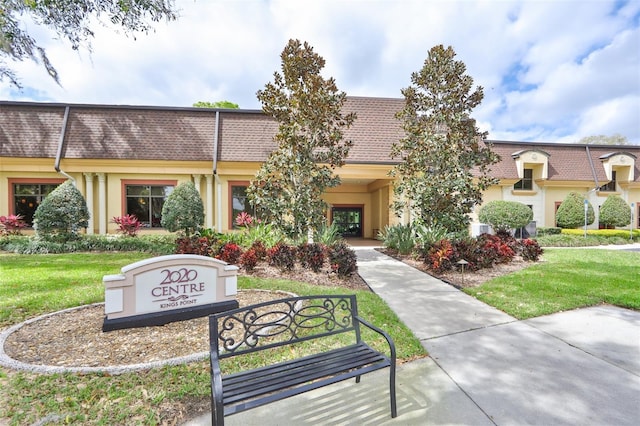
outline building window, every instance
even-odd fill
[[[161,228],[161,216],[164,203],[173,190],[175,185],[158,184],[160,185],[144,184],[125,184],[126,204],[125,214],[135,215],[145,228]]]
[[[524,178],[514,184],[514,190],[533,190],[533,169],[529,169],[525,168],[524,171]]]
[[[229,182],[230,206],[230,216],[229,221],[231,229],[237,229],[239,228],[235,221],[236,218],[240,213],[245,212],[255,216],[255,210],[249,202],[247,195],[247,190],[250,182]]]
[[[607,183],[607,184],[600,187],[600,191],[613,192],[617,191],[616,190],[616,171],[612,171],[612,177],[611,181]]]
[[[34,183],[30,182],[18,183],[14,183],[10,186],[13,192],[12,199],[13,214],[22,216],[24,221],[31,227],[33,224],[33,217],[37,208],[47,195],[63,182],[61,179],[54,182],[44,183]]]

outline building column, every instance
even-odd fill
[[[201,191],[200,186],[202,175],[198,174],[195,174],[191,176],[193,176],[194,182],[195,187],[199,195],[200,194],[201,196]]]
[[[99,184],[98,193],[99,191],[98,199],[98,220],[99,234],[103,235],[107,233],[106,210],[106,175],[103,173],[97,173],[98,180]]]
[[[94,209],[94,204],[93,181],[93,173],[83,173],[85,180],[85,186],[86,200],[87,206],[89,210],[90,216],[88,221],[87,234],[94,234],[94,216],[95,218]]]
[[[215,204],[213,198],[213,175],[206,175],[206,203],[205,207],[206,219],[206,226],[209,230],[214,227],[214,208]]]

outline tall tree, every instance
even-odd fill
[[[0,0],[0,80],[8,79],[13,85],[20,87],[19,80],[7,61],[21,61],[29,59],[42,63],[51,77],[59,84],[59,77],[55,68],[48,58],[45,50],[21,23],[21,17],[28,16],[37,24],[48,27],[56,31],[60,37],[68,40],[74,50],[84,47],[91,50],[90,41],[94,34],[90,27],[98,23],[109,22],[123,28],[126,33],[147,32],[152,28],[152,23],[163,19],[174,20],[177,16],[173,0],[42,0]]]
[[[235,103],[228,101],[224,100],[222,101],[213,102],[205,101],[199,101],[194,103],[192,107],[205,108],[210,108],[233,109],[239,109],[239,105]]]
[[[628,138],[618,133],[610,136],[602,135],[596,135],[584,137],[579,140],[578,143],[583,144],[608,145],[629,145]]]
[[[263,111],[274,118],[278,124],[278,130],[274,138],[277,148],[260,168],[247,191],[250,202],[255,206],[262,216],[293,237],[308,236],[325,222],[326,203],[320,198],[325,189],[339,185],[340,179],[334,173],[334,169],[343,165],[353,142],[343,139],[343,130],[351,126],[356,117],[355,113],[343,114],[342,110],[347,94],[339,91],[333,78],[325,79],[320,75],[326,61],[307,43],[302,44],[299,40],[290,40],[281,54],[282,73],[275,71],[273,82],[267,83],[264,89],[257,92]]]
[[[456,54],[452,48],[439,45],[429,50],[428,55],[421,70],[411,74],[411,85],[401,91],[405,98],[405,107],[397,113],[405,132],[405,137],[393,145],[391,152],[392,158],[399,158],[401,162],[392,169],[391,175],[396,177],[394,208],[399,216],[408,207],[412,220],[417,220],[431,226],[436,224],[452,231],[464,230],[468,225],[470,213],[474,206],[482,203],[482,192],[496,181],[489,176],[489,167],[500,159],[485,142],[486,132],[480,132],[470,114],[473,109],[480,104],[483,98],[483,90],[480,86],[472,90],[473,79],[465,73],[466,67],[463,62],[454,59]]]

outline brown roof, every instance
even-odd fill
[[[55,158],[63,128],[65,109],[69,107],[63,158],[127,159],[158,160],[212,161],[215,141],[216,112],[219,112],[217,161],[263,162],[275,147],[273,139],[278,127],[273,119],[256,110],[221,110],[196,108],[116,106],[102,105],[73,105],[0,101],[0,157]],[[495,177],[505,179],[517,178],[516,166],[512,155],[522,150],[539,150],[549,154],[549,181],[593,181],[593,169],[600,183],[606,180],[600,157],[620,151],[628,152],[637,157],[635,175],[636,181],[640,181],[640,146],[613,146],[523,142],[489,141],[502,161],[493,166],[491,174]],[[347,163],[394,164],[389,155],[391,146],[403,136],[401,125],[394,115],[403,107],[404,99],[382,98],[348,97],[344,107],[345,113],[356,112],[357,118],[353,126],[345,131],[344,137],[353,141],[353,145]]]

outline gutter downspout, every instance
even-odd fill
[[[588,158],[592,173],[595,183],[595,188],[596,190],[600,187],[595,169],[593,162],[593,160],[590,154],[589,145],[585,146],[586,150],[587,158]]]
[[[76,180],[65,172],[60,169],[60,164],[62,156],[62,151],[63,151],[66,133],[70,109],[70,107],[66,105],[59,141],[54,166],[55,170],[69,179],[76,185]]]
[[[214,228],[217,232],[221,232],[222,222],[222,196],[221,198],[222,185],[219,177],[217,173],[217,157],[219,138],[219,120],[220,114],[219,110],[216,110],[215,121],[214,136],[213,159],[213,173],[216,184],[216,188],[215,219]]]

